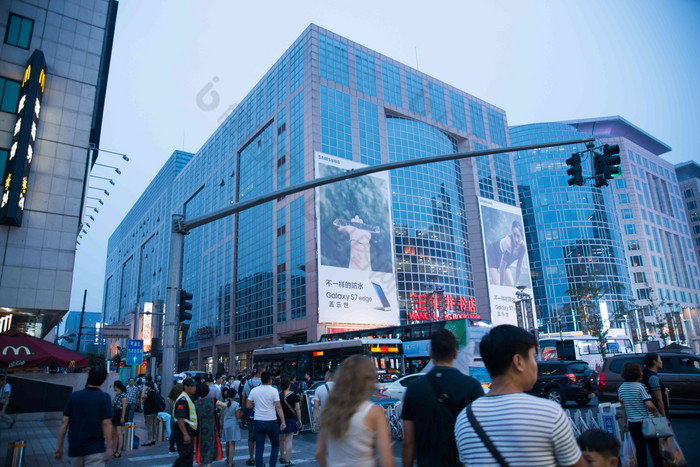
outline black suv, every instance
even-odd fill
[[[538,379],[534,386],[528,393],[539,397],[543,397],[565,406],[566,402],[572,400],[582,406],[587,405],[592,397],[596,397],[596,390],[598,382],[598,376],[597,372],[589,368],[588,363],[583,361],[543,361],[538,363]]]

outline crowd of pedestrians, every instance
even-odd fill
[[[402,407],[403,432],[402,465],[419,467],[476,465],[587,466],[618,466],[621,458],[621,442],[603,430],[589,430],[576,439],[570,421],[560,404],[527,394],[537,380],[537,341],[532,334],[517,326],[503,325],[492,328],[479,344],[480,355],[492,381],[487,395],[478,381],[454,368],[458,350],[456,336],[444,329],[434,332],[430,342],[431,370],[408,385]],[[292,437],[301,427],[301,393],[314,382],[308,372],[298,384],[295,375],[275,375],[258,367],[250,375],[189,377],[175,383],[164,401],[153,379],[148,379],[141,390],[132,377],[126,383],[115,381],[113,399],[99,389],[108,375],[103,367],[91,368],[85,390],[73,392],[66,404],[54,458],[62,459],[64,436],[68,433],[69,453],[77,465],[104,465],[105,460],[122,456],[123,424],[133,420],[135,410],[143,412],[148,435],[146,446],[155,444],[157,423],[165,423],[172,453],[178,456],[173,466],[208,466],[225,458],[228,467],[233,466],[236,444],[241,438],[241,427],[247,427],[249,458],[244,464],[263,467],[266,441],[270,443],[269,467],[292,465]],[[383,408],[369,400],[376,391],[377,371],[372,358],[356,355],[345,359],[337,370],[326,373],[324,382],[316,387],[309,418],[317,435],[315,458],[321,467],[369,466],[394,467],[391,434]],[[667,392],[657,373],[663,365],[658,354],[649,353],[644,360],[644,367],[628,361],[620,373],[624,380],[618,393],[622,408],[623,431],[631,433],[638,466],[646,466],[648,452],[655,467],[663,465],[658,440],[644,437],[641,422],[651,415],[665,416],[668,412]],[[11,390],[2,379],[3,391],[0,402],[6,402]]]

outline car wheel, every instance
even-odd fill
[[[545,394],[545,398],[557,403],[561,405],[562,407],[565,406],[566,401],[563,393],[560,389],[556,388],[549,388]]]
[[[586,406],[589,404],[590,400],[590,398],[586,396],[584,397],[580,397],[576,398],[576,403],[581,406]]]

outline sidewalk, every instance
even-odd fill
[[[68,456],[68,434],[64,440],[64,455],[62,461],[56,461],[54,457],[57,441],[57,437],[61,422],[60,420],[39,420],[17,420],[11,430],[6,423],[0,423],[0,465],[5,465],[8,444],[16,440],[23,440],[27,443],[24,451],[23,466],[30,467],[71,466],[71,460]],[[135,435],[139,437],[141,443],[146,443],[147,433],[143,413],[137,412],[133,418],[136,425]],[[150,447],[141,447],[137,450],[131,451],[123,451],[122,456],[127,457],[148,451]],[[157,444],[156,446],[167,445],[167,440]]]

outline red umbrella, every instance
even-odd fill
[[[28,335],[18,331],[8,331],[0,335],[0,366],[10,369],[21,368],[29,368],[45,366],[78,367],[87,366],[89,358],[51,343]]]

